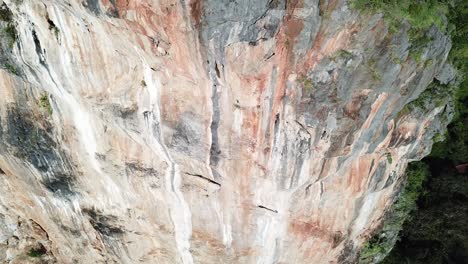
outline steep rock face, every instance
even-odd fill
[[[433,28],[429,33],[431,40],[423,47],[420,60],[411,59],[407,27],[395,33],[389,33],[381,16],[363,17],[349,7],[346,1],[224,0],[62,0],[5,0],[2,8],[8,16],[0,24],[3,29],[14,26],[10,41],[2,44],[0,84],[0,259],[8,263],[288,263],[344,263],[354,261],[356,252],[374,229],[398,192],[403,173],[409,161],[421,158],[429,152],[433,135],[444,128],[451,111],[447,100],[437,104],[427,101],[424,108],[401,112],[405,105],[417,98],[435,78],[444,84],[453,76],[445,62],[450,46],[449,38]]]

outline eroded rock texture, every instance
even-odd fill
[[[417,98],[435,78],[440,82],[450,81],[451,73],[445,62],[450,46],[449,38],[433,28],[429,33],[431,40],[423,47],[420,60],[409,57],[408,27],[390,34],[381,16],[362,16],[340,0],[29,0],[3,0],[2,10],[7,15],[0,24],[6,37],[2,39],[0,88],[0,261],[7,263],[344,263],[354,261],[355,255],[393,201],[408,161],[422,158],[431,148],[433,135],[443,128],[451,115],[447,102],[435,104],[427,100],[425,110],[401,111],[405,105]]]

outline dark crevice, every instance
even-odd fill
[[[212,170],[215,177],[219,174],[213,169],[217,166],[220,159],[219,155],[221,154],[221,150],[219,145],[218,136],[218,131],[220,120],[220,113],[219,98],[218,87],[219,83],[218,80],[220,73],[218,67],[217,69],[217,64],[216,60],[207,60],[209,78],[213,81],[212,90],[212,95],[211,99],[212,103],[212,119],[210,127],[211,135],[210,158],[210,166]]]
[[[57,27],[53,21],[48,17],[47,16],[47,21],[49,25],[49,30],[53,30],[54,28],[58,28]]]
[[[29,250],[27,254],[29,257],[33,258],[37,258],[42,256],[46,254],[47,253],[47,249],[40,243],[37,243],[39,244]]]
[[[265,60],[266,61],[270,59],[271,58],[276,55],[274,51],[273,53],[266,57]]]
[[[267,3],[267,7],[263,13],[253,21],[249,27],[253,26],[257,24],[257,22],[266,17],[269,11],[275,9],[282,8],[280,9],[285,9],[286,7],[286,2],[288,1],[285,1],[284,6],[280,7],[279,6],[279,1],[277,0],[270,0],[268,4]],[[274,30],[276,30],[276,27],[274,27]],[[265,27],[268,25],[264,26]]]
[[[268,208],[262,205],[258,205],[257,207],[263,209],[276,213],[278,213],[278,211],[273,209]]]
[[[220,71],[218,67],[218,65],[215,61],[215,71],[218,78],[220,78]]]
[[[306,132],[310,135],[310,133],[306,127],[300,122],[296,120],[294,121]]]
[[[56,25],[50,18],[47,14],[47,21],[49,25],[48,29],[52,32],[57,40],[58,41],[60,42],[59,36],[60,30]]]
[[[26,109],[22,109],[15,107],[9,107],[7,114],[8,125],[5,136],[1,139],[7,146],[8,151],[13,155],[27,162],[36,168],[43,176],[41,182],[50,192],[64,196],[74,195],[73,187],[75,183],[75,178],[73,168],[66,155],[59,145],[54,139],[51,125],[47,123],[38,126],[37,122]]]
[[[65,196],[70,196],[74,194],[75,192],[73,191],[74,185],[74,180],[72,175],[69,175],[56,173],[53,178],[46,178],[46,179],[42,181],[42,183],[47,189],[55,194],[61,195],[67,197]]]
[[[5,3],[3,3],[0,7],[0,20],[6,22],[11,22],[13,17],[13,15],[11,11]]]
[[[118,220],[116,216],[109,215],[105,215],[93,208],[89,209],[86,208],[81,211],[89,216],[90,223],[95,230],[102,235],[106,237],[109,237],[121,235],[125,232],[124,228],[115,224],[114,223]]]
[[[35,49],[38,56],[41,64],[44,65],[45,65],[45,59],[43,51],[39,40],[37,34],[35,30],[33,30],[32,33],[33,40],[35,45]]]
[[[108,15],[112,17],[119,18],[120,16],[118,8],[115,0],[109,0],[111,5],[113,6],[108,10]]]
[[[204,176],[199,174],[194,174],[186,172],[184,173],[191,176],[197,177],[204,180],[208,181],[208,182],[216,185],[220,187],[221,187],[221,184]]]
[[[154,169],[155,168],[141,166],[140,164],[129,162],[127,162],[125,163],[126,167],[126,171],[136,173],[138,176],[143,177],[159,177],[159,175],[158,171]]]
[[[308,196],[310,193],[310,189],[312,185],[313,184],[308,184],[306,188],[305,189],[306,196]]]
[[[251,46],[256,46],[258,45],[260,41],[264,41],[269,39],[263,37],[259,37],[261,38],[251,41],[250,41],[247,43]]]
[[[324,130],[320,138],[320,139],[324,139],[327,135],[327,131],[325,130]]]
[[[87,0],[83,2],[83,6],[84,6],[90,11],[96,15],[100,15],[101,13],[101,9],[100,5],[99,0]]]
[[[220,118],[219,101],[219,96],[217,90],[217,86],[216,83],[213,87],[212,101],[213,107],[212,121],[210,127],[212,139],[212,141],[210,149],[210,166],[216,167],[219,161],[221,152],[219,145],[218,138],[218,131]]]
[[[374,158],[371,163],[371,165],[369,169],[368,175],[370,175],[371,172],[375,164],[374,165],[375,161]]]

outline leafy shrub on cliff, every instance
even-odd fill
[[[11,11],[5,3],[3,3],[0,7],[0,19],[3,23],[0,25],[3,29],[3,34],[2,34],[4,39],[8,44],[10,48],[12,48],[15,41],[16,41],[17,37],[17,31],[14,24],[13,19],[13,15]]]
[[[408,36],[411,43],[411,47],[409,51],[409,57],[418,64],[425,63],[422,59],[422,49],[432,40],[427,35],[427,30],[434,25],[442,32],[450,31],[454,28],[447,28],[448,24],[445,18],[449,12],[449,8],[454,6],[455,0],[367,0],[351,0],[351,7],[364,13],[382,13],[386,23],[390,32],[398,32],[404,21],[408,22],[411,26],[408,32]]]
[[[11,47],[16,40],[17,36],[17,32],[15,26],[13,24],[9,24],[4,28],[4,32],[5,32],[7,37],[10,44]]]
[[[42,108],[46,110],[49,114],[52,114],[52,107],[49,100],[49,96],[45,93],[42,93],[39,99],[39,103]]]
[[[468,162],[468,26],[468,1],[458,0],[456,8],[450,9],[449,22],[456,26],[451,34],[452,36],[453,46],[449,56],[451,63],[458,69],[459,73],[463,79],[454,95],[455,103],[455,113],[453,121],[449,126],[445,142],[439,142],[434,145],[431,156],[448,159],[456,163]]]
[[[13,74],[18,75],[18,70],[14,67],[16,66],[14,66],[8,62],[7,61],[4,65],[4,68],[9,72]]]
[[[18,34],[13,18],[13,13],[4,2],[0,7],[0,67],[4,69],[13,74],[18,75],[19,73],[18,69],[14,65],[14,60],[12,60],[12,50],[17,39]]]
[[[374,13],[377,12],[382,12],[384,15],[384,19],[388,22],[391,29],[396,29],[401,22],[405,20],[409,22],[414,29],[421,30],[425,30],[435,24],[440,30],[444,31],[445,29],[444,15],[448,13],[448,5],[450,1],[441,1],[427,0],[423,1],[407,0],[355,0],[351,2],[351,6],[356,9],[362,11]]]
[[[37,258],[42,256],[47,253],[47,252],[46,248],[42,245],[40,243],[37,247],[33,248],[32,248],[28,251],[27,255],[32,258]]]
[[[298,82],[302,87],[304,92],[309,93],[314,91],[314,88],[312,80],[310,79],[305,75],[302,75],[298,77]]]
[[[380,12],[384,13],[384,18],[389,25],[390,29],[397,29],[400,24],[405,20],[409,22],[414,29],[421,30],[427,29],[435,24],[441,31],[445,30],[444,15],[448,13],[448,6],[451,1],[417,0],[355,0],[351,2],[351,6],[356,9],[365,12],[373,13]]]

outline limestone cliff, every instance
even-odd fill
[[[399,191],[407,162],[422,158],[430,151],[433,136],[444,128],[450,118],[450,102],[447,98],[434,102],[426,99],[422,108],[409,108],[404,106],[419,97],[434,79],[439,83],[448,83],[454,74],[446,62],[451,40],[434,26],[427,33],[429,41],[419,48],[417,59],[410,54],[415,44],[409,40],[409,25],[391,33],[380,15],[361,15],[342,0],[3,0],[0,10],[1,45],[0,98],[0,262],[5,263],[347,263],[355,261],[356,253],[377,225]]]

